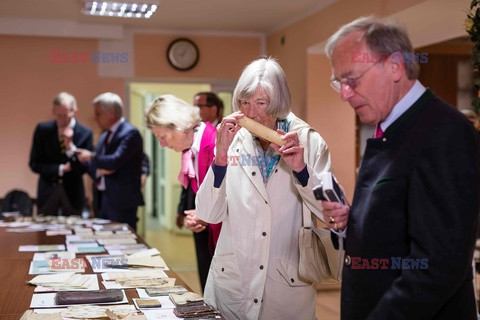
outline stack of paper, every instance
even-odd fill
[[[40,275],[33,278],[29,283],[37,286],[34,292],[60,291],[64,290],[73,291],[82,291],[99,290],[98,281],[96,275],[84,275],[76,274],[72,272],[67,273],[44,275]]]
[[[84,236],[79,235],[67,235],[66,240],[67,250],[72,252],[79,253],[103,252],[105,251],[104,247],[99,245],[96,240],[91,238],[91,236],[85,238]]]
[[[131,254],[140,251],[146,250],[149,248],[144,244],[140,244],[136,243],[138,244],[124,244],[106,245],[105,248],[111,255],[121,255],[119,254],[126,255]]]
[[[161,253],[157,249],[153,248],[148,250],[138,252],[127,256],[127,262],[128,266],[135,267],[142,267],[161,268],[167,271],[168,267],[163,259],[159,254]]]

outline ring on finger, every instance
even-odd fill
[[[329,218],[329,222],[331,223],[335,223],[335,219],[334,218],[330,216]]]

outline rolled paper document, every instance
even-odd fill
[[[274,143],[282,147],[286,142],[280,138],[283,136],[274,130],[263,125],[245,116],[237,120],[238,124],[242,127],[246,129],[251,133],[256,136],[260,137],[266,140]]]

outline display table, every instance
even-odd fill
[[[7,232],[5,227],[0,227],[0,319],[5,320],[18,320],[25,311],[29,308],[31,300],[35,287],[26,283],[35,276],[29,274],[29,268],[34,252],[18,252],[19,245],[59,244],[65,244],[65,236],[47,236],[45,231],[23,233]],[[176,278],[176,285],[182,285],[189,290],[191,289],[185,284],[173,271],[169,270],[165,271],[169,277]],[[135,289],[124,289],[130,304],[133,304],[132,298],[139,298]],[[90,264],[89,263],[85,274],[93,274]],[[137,235],[137,243],[145,243],[142,238]],[[100,289],[105,289],[100,280],[100,275],[97,275],[99,282]],[[87,254],[77,254],[77,257],[85,257]]]

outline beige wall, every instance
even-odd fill
[[[194,36],[188,37],[197,44],[200,52],[200,59],[196,67],[190,71],[182,72],[177,71],[170,66],[166,59],[166,51],[169,43],[179,36],[165,35],[140,34],[135,36],[135,70],[136,76],[141,78],[152,77],[175,78],[184,79],[237,79],[240,74],[242,69],[252,60],[259,56],[260,48],[260,40],[258,37],[220,36]]]
[[[38,122],[53,119],[51,113],[51,103],[55,95],[61,91],[68,91],[76,97],[79,108],[78,120],[99,132],[94,120],[91,105],[92,99],[101,92],[108,91],[118,92],[123,95],[123,80],[116,78],[101,79],[97,77],[97,66],[92,63],[85,63],[59,64],[51,62],[51,51],[60,50],[66,52],[89,52],[97,50],[97,40],[9,36],[0,36],[0,95],[2,99],[0,105],[0,148],[2,152],[0,170],[0,198],[11,188],[20,188],[25,190],[32,196],[36,196],[36,188],[37,178],[28,167],[30,149],[34,128]]]
[[[134,42],[135,59],[134,64],[136,72],[134,78],[98,77],[98,63],[52,63],[52,51],[58,50],[69,53],[97,51],[99,41],[92,39],[16,36],[0,36],[0,96],[3,100],[0,104],[0,149],[2,153],[0,164],[0,199],[9,189],[18,188],[26,190],[31,196],[36,197],[37,176],[28,167],[29,156],[33,132],[37,122],[52,120],[51,103],[55,95],[61,91],[68,91],[76,97],[79,107],[78,120],[93,129],[97,140],[100,131],[94,120],[91,102],[95,96],[106,91],[116,92],[126,101],[126,88],[129,81],[148,78],[152,81],[195,79],[200,81],[217,80],[236,80],[245,65],[260,54],[260,40],[259,36],[245,37],[234,37],[195,36],[191,37],[198,44],[201,54],[200,62],[196,68],[188,72],[178,72],[168,65],[165,52],[169,42],[178,36],[172,35],[140,35],[136,34]]]
[[[337,177],[344,187],[349,201],[352,198],[355,181],[355,115],[353,110],[345,105],[338,103],[339,99],[337,93],[330,89],[329,78],[324,75],[330,74],[330,68],[328,60],[325,55],[309,55],[307,63],[308,67],[307,78],[307,104],[312,107],[307,109],[306,119],[309,119],[310,124],[317,129],[328,145],[331,153],[334,170]],[[326,88],[329,90],[323,90],[319,88]]]

